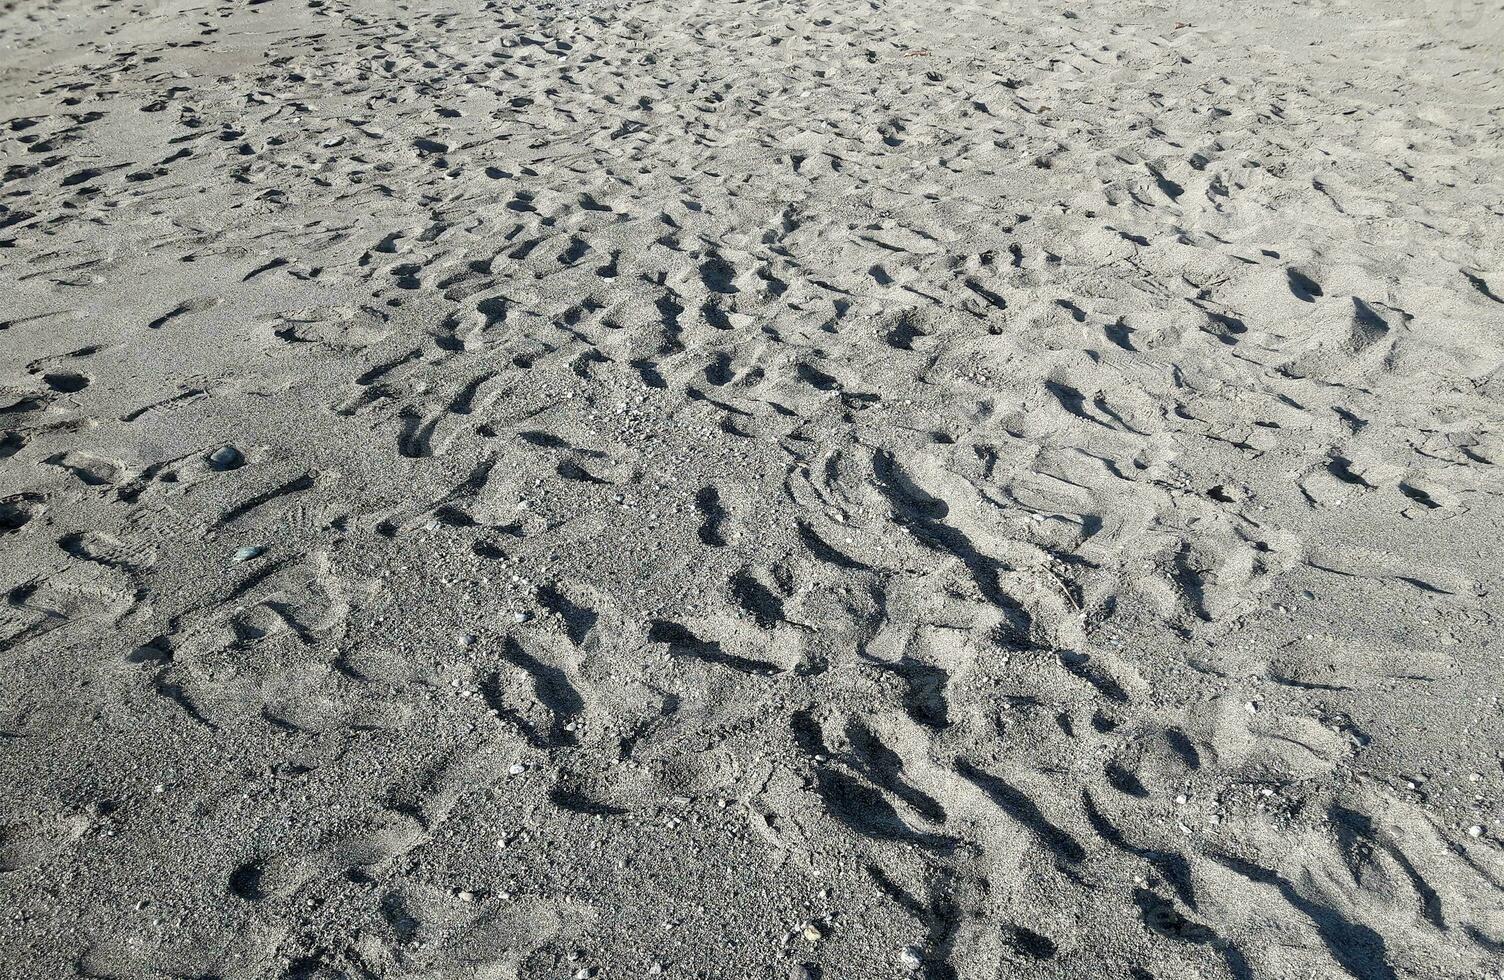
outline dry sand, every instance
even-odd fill
[[[9,978],[958,978],[1451,978],[1498,974],[1504,949],[1499,636],[1504,478],[1504,83],[1497,4],[1411,2],[958,4],[934,2],[113,2],[53,0],[0,16],[0,975]]]

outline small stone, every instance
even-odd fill
[[[473,634],[468,633],[457,636],[457,645],[463,648],[467,648],[474,645],[477,641],[477,637]]]
[[[794,965],[790,968],[789,975],[789,980],[814,980],[815,974],[813,970],[809,965],[803,963],[799,963]]]
[[[526,770],[526,765],[519,763],[515,763],[509,767],[509,773],[514,776],[523,774]]]
[[[805,939],[812,943],[817,942],[823,938],[823,934],[819,928],[813,923],[806,923],[802,929],[802,933]]]
[[[1485,829],[1483,826],[1475,824],[1468,828],[1468,835],[1474,838],[1480,838],[1485,834]]]
[[[521,624],[527,622],[530,617],[528,613],[524,612],[516,612],[513,616],[514,623]]]
[[[257,546],[245,546],[238,549],[232,557],[233,561],[239,563],[252,560],[260,556],[265,552],[264,548]]]
[[[456,897],[461,901],[467,903],[473,903],[477,898],[477,894],[473,890],[465,889],[457,892]]]
[[[208,461],[211,468],[217,471],[225,471],[237,469],[243,465],[245,461],[242,453],[235,447],[231,445],[226,445],[212,452],[208,457]]]
[[[900,955],[900,961],[904,968],[910,971],[917,971],[922,968],[924,961],[923,951],[919,946],[912,945],[904,947]]]
[[[655,961],[650,966],[648,970],[649,975],[654,976],[659,976],[663,974],[665,970],[665,966],[662,961]]]

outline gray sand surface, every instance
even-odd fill
[[[1496,1],[1082,2],[347,0],[45,0],[0,10],[0,939],[0,978],[300,978],[923,978],[1479,978],[1504,971],[1501,649],[1504,574],[1504,15]]]

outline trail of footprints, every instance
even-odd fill
[[[1439,562],[1426,534],[1466,540],[1498,519],[1497,278],[1466,152],[1493,159],[1477,113],[1415,128],[1317,80],[1288,52],[1245,53],[1247,25],[1128,24],[1114,11],[901,10],[857,4],[558,7],[494,1],[454,10],[338,2],[217,3],[183,13],[58,1],[0,17],[32,88],[0,127],[0,237],[18,288],[0,337],[39,358],[7,366],[0,388],[0,528],[7,800],[0,875],[23,924],[4,955],[41,973],[136,976],[580,975],[570,950],[593,949],[621,969],[766,976],[808,959],[833,976],[991,977],[1027,974],[1419,977],[1488,967],[1504,943],[1498,860],[1393,781],[1412,760],[1339,654],[1283,655],[1329,623],[1274,612],[1357,595],[1398,611],[1372,641],[1398,677],[1446,678],[1427,698],[1469,697],[1467,678],[1439,654],[1408,664],[1424,611],[1449,620],[1452,641],[1473,650],[1491,626],[1486,561]],[[1356,237],[1369,219],[1403,226],[1427,244],[1394,276],[1395,246]],[[64,9],[98,32],[64,65],[44,25]],[[247,30],[268,53],[210,83],[205,63]],[[1360,509],[1416,527],[1354,559]],[[641,903],[678,930],[647,939],[609,911]],[[72,923],[66,944],[44,939],[42,894],[66,870],[70,885],[44,913]],[[818,943],[757,932],[826,915]],[[662,865],[694,879],[664,889],[641,869]],[[1327,125],[1318,149],[1267,135],[1310,130]],[[747,919],[706,918],[727,893]]]

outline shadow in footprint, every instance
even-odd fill
[[[663,643],[667,645],[670,656],[695,659],[754,675],[767,675],[783,673],[783,668],[773,663],[743,657],[726,652],[717,641],[704,640],[682,625],[664,620],[651,620],[647,640],[652,643]]]
[[[1314,303],[1315,299],[1324,295],[1322,287],[1313,279],[1296,269],[1289,267],[1286,271],[1288,285],[1291,292],[1297,299],[1309,303]]]
[[[731,597],[742,610],[747,613],[760,628],[769,630],[786,619],[782,600],[761,582],[744,570],[734,575],[729,584]]]
[[[1082,862],[1086,856],[1084,848],[1074,837],[1045,818],[1031,798],[1001,778],[983,771],[962,758],[955,761],[957,772],[978,787],[992,802],[1035,835],[1058,859],[1073,865]]]
[[[816,773],[816,791],[833,817],[855,832],[872,839],[907,842],[932,850],[947,853],[955,849],[956,841],[948,836],[918,832],[909,827],[879,791],[829,767],[820,767]]]
[[[726,519],[727,513],[721,503],[719,493],[714,486],[705,486],[697,493],[695,502],[696,508],[702,516],[703,520],[698,532],[700,540],[705,544],[712,547],[724,547],[726,543],[722,531]]]

